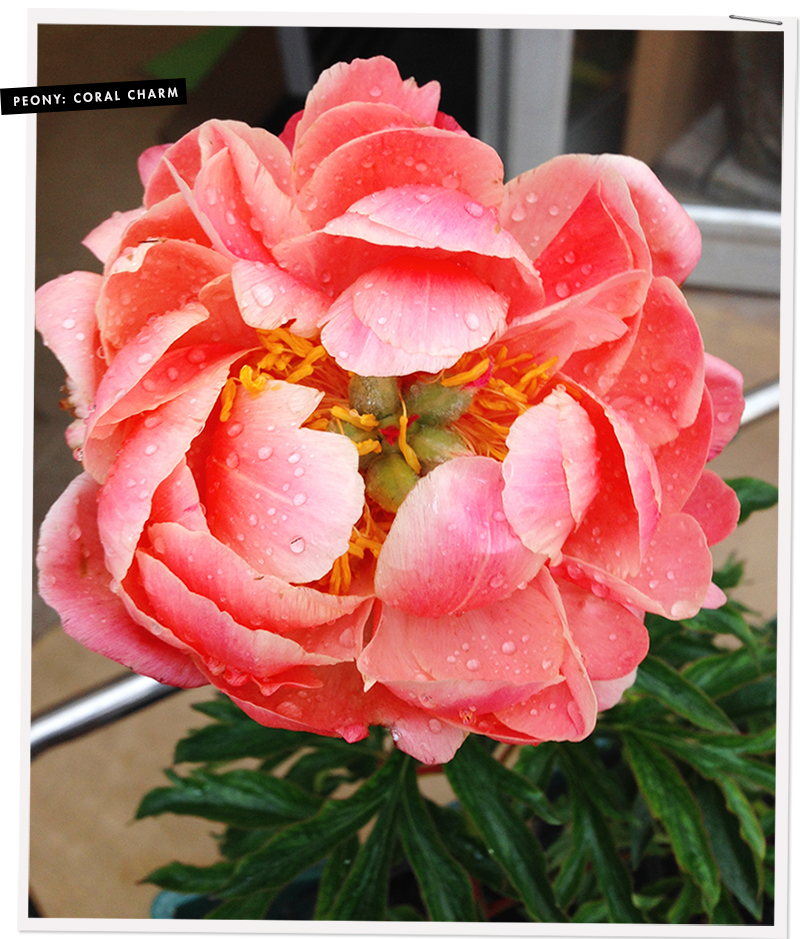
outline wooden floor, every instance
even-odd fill
[[[156,889],[136,883],[152,869],[175,858],[200,864],[216,858],[211,826],[197,820],[168,817],[132,822],[139,799],[146,790],[160,784],[178,738],[205,720],[190,705],[211,695],[205,688],[179,694],[111,727],[44,754],[32,765],[30,792],[30,888],[42,917],[129,919],[146,917]],[[170,107],[44,115],[39,120],[37,283],[74,269],[99,269],[79,240],[115,209],[133,208],[141,199],[134,159],[143,148],[160,141],[160,129],[169,118]],[[779,315],[777,298],[694,291],[688,297],[702,328],[708,350],[741,368],[747,389],[777,378],[779,370]],[[32,706],[34,713],[123,671],[69,639],[57,627],[57,615],[33,597]],[[35,385],[34,525],[80,468],[70,457],[62,436],[67,421],[57,405],[63,374],[48,352],[39,348]],[[776,612],[778,508],[752,517],[714,554],[721,563],[731,550],[746,561],[746,583],[735,596],[768,617]],[[724,477],[754,475],[778,483],[778,415],[773,415],[746,427],[713,466]],[[87,75],[85,53],[79,48],[49,50],[47,59],[59,81],[104,79],[103,63],[95,63],[97,77]],[[142,35],[130,63],[116,61],[116,77],[140,77],[139,63],[175,42],[175,35]],[[62,55],[80,62],[80,78],[63,78],[56,59]]]

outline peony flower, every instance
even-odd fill
[[[503,185],[500,157],[438,111],[439,85],[402,81],[393,62],[379,57],[327,70],[280,138],[234,121],[212,121],[140,158],[144,206],[111,218],[86,239],[105,272],[72,274],[45,285],[37,294],[37,326],[66,369],[73,422],[66,436],[85,469],[51,510],[42,528],[39,551],[40,590],[75,639],[137,671],[178,687],[212,683],[262,724],[360,740],[374,723],[389,726],[399,747],[427,764],[448,761],[469,732],[512,743],[583,739],[631,683],[648,647],[645,611],[680,620],[725,599],[712,583],[709,547],[737,524],[737,497],[706,465],[734,435],[743,407],[741,375],[705,352],[696,322],[678,287],[697,261],[701,245],[697,228],[646,166],[625,156],[561,156]]]

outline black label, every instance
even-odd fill
[[[20,114],[116,108],[123,108],[186,104],[186,79],[160,79],[102,83],[38,86],[4,89],[0,89],[0,102],[2,106],[2,114]]]

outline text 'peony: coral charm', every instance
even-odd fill
[[[741,378],[730,366],[705,354],[697,325],[678,287],[700,256],[698,229],[645,165],[623,156],[561,156],[505,184],[498,155],[438,110],[439,86],[402,80],[392,62],[379,58],[334,66],[321,77],[281,137],[232,121],[209,121],[170,146],[146,151],[139,163],[145,187],[143,208],[114,216],[86,238],[105,271],[62,276],[37,292],[37,326],[68,372],[69,404],[76,418],[67,435],[84,470],[51,510],[41,530],[40,590],[74,638],[138,671],[178,687],[213,683],[262,724],[359,740],[373,723],[389,726],[399,747],[425,763],[447,762],[470,731],[511,743],[582,739],[631,683],[648,647],[644,611],[679,620],[724,600],[712,582],[709,546],[733,530],[740,510],[734,494],[706,465],[734,435],[743,409]]]

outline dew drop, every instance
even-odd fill
[[[62,325],[65,329],[72,329],[76,325],[76,321],[73,318],[69,317],[63,320]]]
[[[558,297],[563,299],[569,296],[570,292],[569,286],[563,280],[556,285],[555,291]]]
[[[273,452],[273,448],[269,446],[263,446],[258,450],[257,455],[260,460],[267,460],[271,456]]]
[[[373,85],[369,92],[370,96],[376,98],[382,96],[382,88],[377,85]]]
[[[432,717],[428,722],[430,731],[435,734],[440,734],[442,729],[442,725],[440,721]]]
[[[301,458],[300,454],[296,451],[289,455],[287,459],[290,464],[294,464],[298,462]]]
[[[513,221],[520,222],[524,220],[526,216],[526,211],[523,206],[518,204],[514,208],[511,213],[511,217]]]
[[[304,504],[307,500],[307,494],[300,492],[295,495],[293,499],[293,504],[298,507]]]
[[[261,283],[256,283],[251,288],[251,293],[254,300],[259,306],[265,307],[270,305],[274,298],[274,292],[268,285]]]
[[[227,426],[227,433],[229,437],[235,437],[241,434],[243,430],[243,425],[239,422],[234,422]]]
[[[508,640],[502,644],[501,649],[503,653],[509,655],[513,654],[516,650],[516,644],[512,641]]]
[[[466,664],[467,669],[471,671],[476,671],[480,666],[479,660],[475,659],[469,659]]]
[[[144,451],[146,455],[152,455],[157,452],[158,448],[157,444],[149,444]]]
[[[298,554],[302,553],[305,548],[305,540],[301,537],[295,537],[290,543],[290,548],[293,553]]]
[[[484,206],[476,202],[467,202],[464,206],[466,212],[475,218],[479,218],[483,216],[484,212]]]
[[[226,459],[226,463],[230,468],[234,469],[238,467],[239,463],[239,456],[234,452],[232,451],[228,453]]]
[[[550,206],[548,210],[549,214],[553,217],[557,216],[559,213],[559,209],[557,205],[554,204]]]
[[[464,321],[466,326],[471,330],[477,330],[480,325],[480,321],[476,313],[472,311],[466,314]]]

